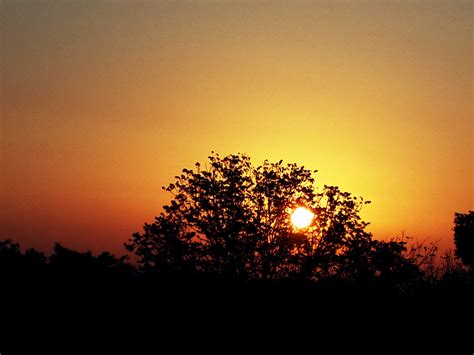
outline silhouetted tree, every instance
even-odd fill
[[[20,244],[8,239],[9,240],[0,241],[0,278],[2,281],[15,282],[25,281],[25,279],[32,280],[37,277],[40,277],[45,272],[46,264],[46,258],[44,254],[34,249],[28,249],[23,254],[20,248]]]
[[[20,250],[20,246],[18,243],[14,243],[11,239],[7,239],[9,240],[0,241],[0,278],[2,282],[10,282],[14,281],[22,273],[23,265],[23,259],[24,257]]]
[[[139,247],[132,246],[127,244],[127,248],[134,251],[139,258],[140,263],[145,270],[156,269],[168,273],[191,273],[198,268],[201,245],[195,241],[196,236],[195,232],[187,231],[184,225],[184,221],[176,218],[180,216],[171,216],[167,219],[163,214],[155,218],[155,222],[151,224],[145,224],[144,229],[144,234],[135,233],[132,238],[139,243]]]
[[[66,281],[75,282],[79,280],[83,280],[87,282],[92,281],[109,280],[113,278],[112,275],[126,270],[130,267],[125,263],[127,256],[116,257],[112,254],[108,252],[103,252],[97,256],[94,256],[91,251],[81,252],[66,248],[59,243],[55,243],[53,250],[53,254],[48,258],[48,265],[55,277],[62,278]]]
[[[14,243],[10,238],[6,240],[0,241],[0,270],[4,271],[8,268],[13,268],[18,266],[21,262],[23,256],[20,249],[20,245],[18,243]]]
[[[266,161],[261,166],[253,167],[248,156],[240,154],[223,157],[213,153],[204,167],[197,162],[194,170],[185,169],[175,182],[163,188],[174,196],[171,202],[157,218],[154,223],[145,225],[143,234],[135,233],[125,246],[137,255],[142,269],[166,272],[199,272],[215,274],[232,279],[281,279],[290,277],[316,280],[335,275],[345,279],[371,280],[378,275],[389,275],[388,270],[402,264],[403,243],[376,242],[365,229],[368,223],[362,221],[358,213],[363,205],[370,202],[341,191],[335,186],[325,186],[319,191],[315,185],[314,172],[294,164],[272,163]],[[293,226],[290,220],[290,214],[297,206],[303,206],[315,213],[315,219],[309,227],[299,230]]]
[[[455,255],[461,259],[465,265],[469,266],[472,269],[474,269],[474,211],[470,211],[467,213],[455,213],[454,225],[454,240],[456,249],[455,250]]]

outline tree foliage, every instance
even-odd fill
[[[402,263],[409,263],[402,255],[405,247],[403,242],[385,242],[373,240],[371,233],[365,231],[368,223],[363,221],[359,214],[362,206],[370,202],[342,191],[336,186],[316,187],[315,172],[295,164],[285,164],[281,161],[274,163],[267,161],[255,168],[247,155],[239,154],[222,157],[213,153],[204,166],[196,162],[195,169],[184,169],[175,182],[163,188],[172,194],[172,200],[152,224],[146,224],[143,233],[135,233],[126,245],[127,249],[138,256],[140,265],[143,269],[174,273],[208,273],[222,277],[241,280],[258,279],[267,280],[293,278],[316,280],[335,276],[356,280],[365,280],[388,275]],[[298,206],[304,206],[316,215],[310,227],[298,230],[291,224],[290,213]]]
[[[455,252],[456,256],[460,258],[466,266],[470,266],[472,270],[474,267],[474,211],[470,211],[467,213],[455,213],[454,225],[454,232]]]
[[[47,258],[42,252],[32,249],[28,249],[22,252],[19,244],[9,239],[0,241],[0,282],[19,283],[30,282],[34,283],[51,279],[61,280],[63,282],[76,283],[79,279],[83,280],[100,282],[113,280],[116,275],[124,274],[128,271],[133,270],[126,262],[127,256],[117,257],[106,251],[96,256],[89,251],[85,252],[81,252],[70,249],[63,246],[59,243],[55,243],[52,254]]]

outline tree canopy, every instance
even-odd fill
[[[466,266],[470,266],[472,270],[474,267],[474,211],[470,211],[467,213],[455,213],[454,225],[454,239],[456,250],[455,249],[456,256],[460,258]]]
[[[267,280],[291,278],[318,280],[335,276],[348,279],[364,280],[388,277],[393,269],[412,272],[408,259],[403,258],[404,242],[388,242],[376,241],[366,229],[368,223],[362,220],[359,213],[362,207],[369,202],[341,190],[336,186],[316,187],[316,172],[294,164],[285,164],[281,161],[274,163],[267,161],[259,166],[252,165],[250,157],[243,154],[235,154],[222,157],[214,152],[205,164],[196,163],[194,169],[184,169],[174,182],[163,188],[172,195],[171,201],[153,223],[144,225],[144,233],[135,233],[126,245],[127,249],[137,255],[140,266],[144,269],[172,273],[205,273],[227,278],[244,280],[259,279]],[[301,205],[314,213],[315,217],[312,224],[306,228],[297,229],[291,222],[290,216],[292,211]]]

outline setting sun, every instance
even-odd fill
[[[313,213],[307,209],[303,207],[299,207],[294,210],[294,211],[291,216],[291,220],[293,224],[296,228],[303,228],[308,227],[311,223],[314,217]]]

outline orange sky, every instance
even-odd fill
[[[170,197],[161,188],[183,169],[205,159],[212,149],[223,154],[245,152],[257,163],[267,159],[299,163],[319,171],[320,183],[334,184],[374,202],[362,213],[379,239],[404,233],[420,239],[441,240],[442,246],[451,246],[453,213],[473,209],[473,80],[472,3],[468,1],[417,1],[211,2],[164,2],[8,1],[1,2],[1,115],[0,238],[13,238],[27,247],[50,248],[54,240],[75,248],[107,249],[122,253],[121,243],[157,214]]]

